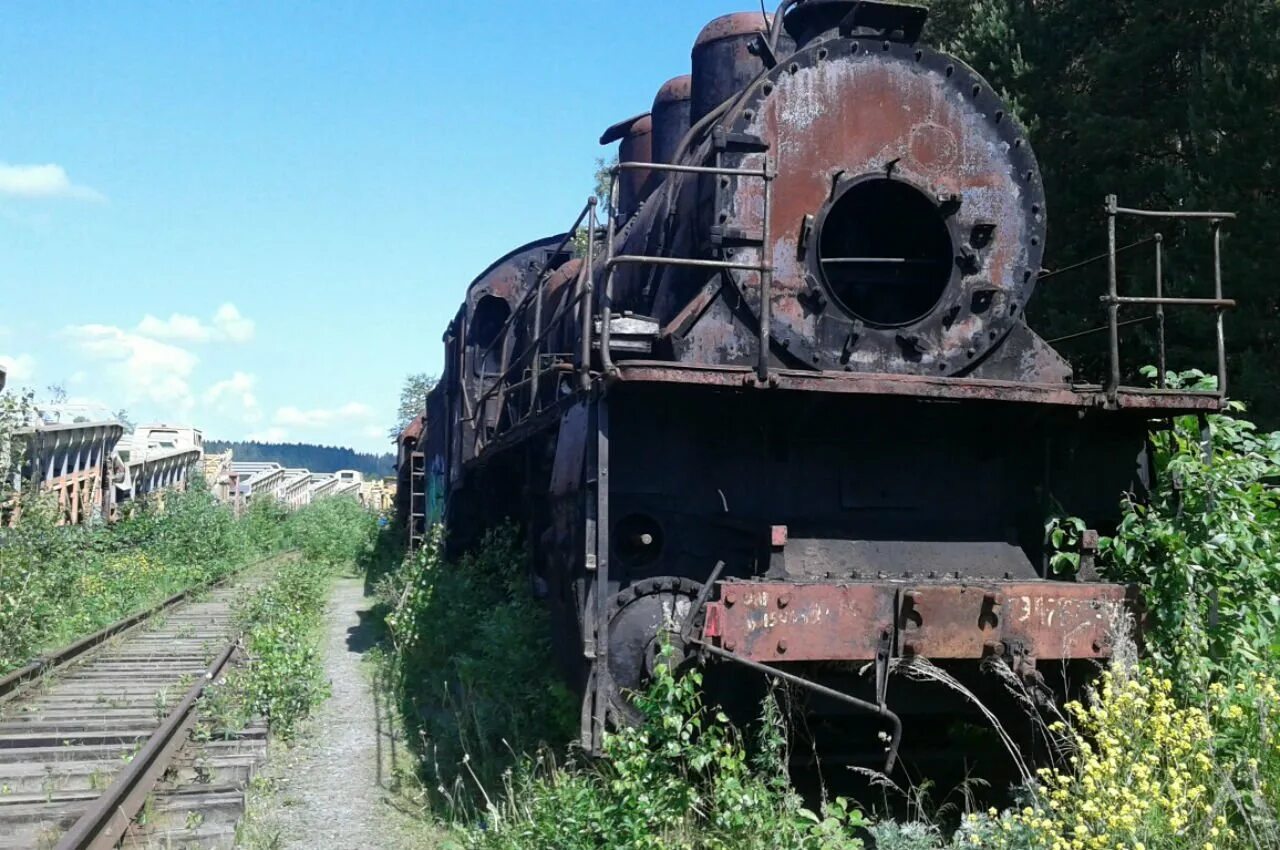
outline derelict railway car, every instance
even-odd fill
[[[709,663],[718,699],[750,701],[766,677],[785,679],[810,696],[813,717],[868,732],[854,750],[892,768],[900,745],[937,748],[947,720],[969,710],[953,692],[890,674],[905,661],[925,658],[997,698],[1001,677],[980,673],[981,665],[1002,664],[1037,691],[1062,691],[1074,668],[1106,657],[1130,589],[1097,580],[1090,547],[1117,523],[1121,493],[1144,494],[1152,476],[1145,435],[1153,418],[1219,410],[1223,396],[1123,385],[1116,314],[1122,304],[1184,305],[1183,299],[1117,295],[1114,273],[1101,296],[1112,340],[1109,380],[1090,385],[1023,320],[1041,271],[1047,224],[1046,200],[1032,147],[995,92],[971,68],[919,42],[927,11],[919,7],[839,0],[786,0],[775,15],[735,13],[709,23],[693,45],[692,73],[662,85],[649,113],[608,128],[601,142],[621,142],[611,201],[599,225],[593,200],[566,232],[515,249],[474,280],[446,336],[446,371],[428,400],[428,461],[438,470],[450,545],[462,548],[507,516],[525,528],[534,585],[555,614],[557,647],[583,695],[582,741],[594,750],[607,726],[632,718],[627,692],[643,686],[664,640],[688,663]],[[1045,522],[1056,513],[1085,519],[1077,574],[1055,576],[1044,543]],[[1214,297],[1194,300],[1217,317],[1227,305],[1218,279]],[[1110,202],[1109,225],[1130,212]]]

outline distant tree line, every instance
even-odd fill
[[[1223,228],[1225,293],[1241,304],[1226,320],[1231,395],[1250,403],[1261,426],[1280,427],[1280,242],[1279,167],[1280,147],[1280,4],[1267,0],[932,0],[928,39],[970,63],[1010,100],[1012,110],[1027,127],[1046,182],[1049,226],[1047,269],[1062,268],[1106,251],[1104,195],[1117,194],[1122,206],[1156,209],[1215,209],[1239,212],[1239,219]],[[1098,298],[1106,284],[1106,264],[1101,263],[1044,281],[1032,303],[1029,321],[1048,339],[1088,330],[1105,322]],[[1182,227],[1165,221],[1146,225],[1127,220],[1118,241],[1122,244],[1147,236],[1158,227],[1165,238],[1167,295],[1208,297],[1213,291],[1209,228],[1202,223]],[[1212,314],[1193,309],[1167,309],[1170,369],[1216,369]],[[1147,321],[1124,328],[1121,352],[1129,382],[1142,383],[1136,371],[1154,360],[1155,323]],[[1107,334],[1094,333],[1059,345],[1089,379],[1102,376]],[[1132,251],[1120,266],[1121,294],[1153,294],[1152,247]],[[1121,319],[1141,319],[1151,308],[1130,308]]]
[[[349,448],[300,443],[268,443],[253,441],[223,441],[209,440],[205,442],[205,453],[221,453],[229,449],[233,450],[235,461],[252,462],[274,462],[288,468],[304,468],[314,472],[333,472],[346,469],[356,470],[368,476],[386,476],[394,473],[394,455],[388,454],[359,453]]]

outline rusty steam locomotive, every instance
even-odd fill
[[[1090,542],[1116,525],[1121,493],[1143,494],[1151,476],[1146,437],[1153,418],[1219,409],[1222,396],[1124,386],[1115,353],[1116,313],[1127,303],[1172,304],[1180,299],[1127,297],[1101,292],[1113,339],[1112,380],[1088,385],[1022,318],[1041,273],[1047,217],[1041,174],[1027,138],[992,88],[965,63],[920,43],[925,9],[878,2],[787,0],[774,16],[741,12],[716,19],[696,37],[691,73],[662,85],[648,113],[608,128],[601,143],[621,142],[611,201],[598,225],[594,198],[567,232],[513,249],[475,278],[445,335],[445,372],[428,399],[423,453],[452,547],[469,546],[486,527],[512,517],[526,532],[533,583],[553,611],[558,647],[583,697],[582,737],[594,749],[606,728],[632,716],[627,692],[643,686],[665,641],[688,663],[713,662],[707,680],[731,696],[775,676],[811,693],[815,712],[865,718],[884,744],[872,750],[892,765],[906,719],[961,709],[890,673],[904,659],[925,658],[962,676],[1001,659],[1019,676],[1053,687],[1076,665],[1107,657],[1115,611],[1126,603],[1127,587],[1100,582],[1090,568]],[[1086,520],[1078,574],[1055,576],[1044,541],[1045,522],[1056,511]]]

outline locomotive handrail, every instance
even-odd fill
[[[1227,370],[1223,312],[1237,306],[1236,300],[1224,298],[1221,263],[1221,222],[1236,219],[1236,213],[1217,211],[1193,211],[1145,210],[1119,206],[1117,196],[1113,194],[1105,198],[1108,233],[1108,290],[1099,300],[1106,305],[1110,372],[1107,390],[1108,400],[1114,404],[1121,386],[1121,374],[1119,348],[1119,308],[1123,305],[1151,305],[1156,307],[1158,359],[1158,386],[1164,390],[1166,383],[1166,354],[1164,316],[1164,306],[1196,307],[1213,310],[1215,314],[1217,358],[1217,386],[1214,394],[1225,400],[1227,391]],[[1118,290],[1117,256],[1121,251],[1116,244],[1117,218],[1122,215],[1143,218],[1174,220],[1199,220],[1208,222],[1212,230],[1214,293],[1212,298],[1169,297],[1164,294],[1163,269],[1163,235],[1158,233],[1152,238],[1155,243],[1155,296],[1120,296]]]
[[[1155,211],[1121,207],[1116,206],[1114,210],[1115,214],[1120,214],[1141,217],[1168,219],[1197,219],[1220,220],[1233,220],[1237,218],[1237,214],[1233,212],[1213,211]]]
[[[590,278],[594,267],[593,250],[596,229],[595,212],[597,201],[594,196],[589,199],[571,228],[553,253],[559,253],[566,246],[586,219],[588,244],[583,264],[576,277],[573,295],[561,304],[544,327],[541,315],[542,297],[551,271],[544,268],[503,326],[507,332],[500,334],[504,342],[503,369],[495,376],[490,384],[475,400],[473,410],[461,418],[475,425],[484,418],[489,400],[529,385],[530,397],[527,412],[512,423],[517,424],[536,414],[542,373],[540,362],[543,344],[551,333],[568,321],[578,307],[582,346],[576,354],[575,368],[579,371],[579,387],[585,391],[590,385],[590,360],[591,328],[589,299],[593,289]],[[510,346],[514,319],[527,309],[528,303],[536,296],[538,309],[535,315],[534,339],[515,356],[511,356]],[[530,374],[518,381],[511,381],[516,372],[532,354]],[[478,427],[473,436],[473,447],[477,452],[486,438]]]
[[[759,349],[757,367],[757,380],[762,383],[768,381],[771,326],[771,291],[773,268],[765,259],[770,241],[770,218],[774,172],[768,159],[760,169],[711,166],[697,166],[672,163],[619,162],[609,170],[610,179],[606,245],[604,289],[600,301],[600,342],[602,371],[612,377],[617,371],[610,355],[611,307],[613,275],[617,266],[630,264],[752,271],[759,273]],[[760,259],[759,263],[739,263],[731,261],[637,255],[614,255],[614,242],[619,174],[627,170],[641,170],[757,178],[763,180],[764,190]]]
[[[501,382],[509,378],[519,363],[540,345],[572,307],[576,306],[581,297],[580,293],[576,293],[561,306],[546,327],[520,354],[513,358],[507,369],[496,378],[492,386],[488,389],[477,400],[477,404],[484,402],[499,388]]]
[[[548,270],[544,267],[539,273],[537,281],[524,295],[499,329],[492,342],[484,349],[479,358],[481,362],[491,353],[498,340],[503,338],[519,314],[526,309],[533,294],[541,288],[541,284],[549,274]],[[566,248],[587,215],[594,205],[588,203],[562,238],[555,249],[551,253],[551,257],[560,253]]]
[[[1235,299],[1204,298],[1151,297],[1137,296],[1114,296],[1104,295],[1099,298],[1100,302],[1117,304],[1186,306],[1205,307],[1215,309],[1233,309],[1238,306]]]
[[[618,255],[608,261],[607,267],[611,269],[616,265],[635,264],[677,266],[708,268],[729,270],[733,269],[765,272],[769,267],[754,263],[741,263],[729,261],[706,260],[687,258],[654,257],[643,255]]]
[[[618,171],[629,170],[662,171],[681,173],[703,174],[721,176],[766,177],[765,172],[761,169],[723,168],[712,166],[695,166],[667,163],[656,163],[632,161],[618,163],[615,167]]]
[[[531,417],[535,412],[540,380],[540,366],[541,346],[551,332],[562,324],[573,307],[589,296],[592,290],[589,280],[583,285],[583,273],[590,275],[595,234],[595,208],[598,202],[594,196],[588,199],[582,210],[549,256],[554,256],[567,249],[585,220],[587,224],[588,244],[583,269],[579,271],[574,295],[560,307],[544,328],[541,311],[546,282],[553,270],[549,265],[540,270],[535,280],[500,327],[493,340],[477,357],[482,363],[501,341],[503,346],[502,369],[492,380],[491,384],[476,398],[471,413],[462,417],[474,425],[482,419],[488,401],[500,393],[532,384],[528,413]],[[526,312],[535,298],[534,340],[515,357],[511,357],[510,344],[515,321]],[[584,323],[586,354],[580,357],[578,366],[583,371],[579,383],[583,386],[589,385],[589,364],[590,325],[589,310],[582,310],[581,319]],[[513,384],[509,381],[517,367],[532,353],[532,380],[525,379]],[[481,443],[482,437],[478,429],[473,438],[476,444]]]

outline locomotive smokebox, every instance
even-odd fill
[[[767,206],[761,180],[735,176],[716,194],[716,217],[727,233],[769,234],[764,259],[774,270],[770,309],[774,342],[803,367],[842,371],[955,375],[971,370],[1013,330],[1033,290],[1043,254],[1045,227],[1044,196],[1038,167],[1025,136],[997,94],[977,74],[957,60],[909,41],[921,29],[923,10],[870,3],[814,2],[796,6],[793,32],[806,45],[755,80],[727,119],[732,139],[756,140],[757,149],[726,156],[726,165],[759,170],[769,161],[776,172]],[[733,272],[744,293],[760,292],[758,271]]]

